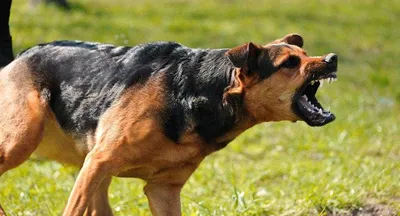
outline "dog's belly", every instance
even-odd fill
[[[69,135],[65,133],[60,127],[54,117],[49,117],[45,126],[44,130],[43,139],[34,153],[38,156],[57,161],[61,163],[74,165],[75,166],[81,166],[88,151],[87,139],[74,139]]]

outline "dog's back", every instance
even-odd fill
[[[95,129],[100,115],[128,88],[133,85],[146,82],[148,78],[165,66],[167,59],[176,48],[182,46],[176,43],[168,42],[164,42],[141,45],[133,47],[117,47],[109,45],[94,43],[74,41],[59,41],[51,43],[39,45],[31,48],[23,52],[19,57],[21,59],[29,65],[40,90],[44,89],[48,89],[50,98],[50,106],[62,128],[68,131],[80,133]]]
[[[167,116],[164,123],[167,136],[176,141],[186,125],[183,113],[190,110],[191,116],[196,121],[198,131],[203,138],[210,141],[230,127],[222,124],[232,124],[233,118],[226,116],[233,113],[224,111],[216,112],[221,109],[221,98],[213,95],[221,95],[232,79],[230,71],[233,67],[229,61],[224,56],[226,49],[211,50],[207,49],[192,49],[173,42],[160,42],[144,44],[132,47],[118,47],[103,44],[77,41],[58,41],[52,43],[35,46],[23,52],[17,59],[28,64],[38,91],[48,94],[49,105],[62,129],[78,135],[95,130],[100,116],[130,87],[140,88],[146,85],[150,77],[163,77],[164,91],[168,94],[165,99]],[[212,115],[215,117],[204,119],[206,115]]]

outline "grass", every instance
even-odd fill
[[[321,128],[312,128],[302,123],[266,123],[250,129],[224,149],[208,157],[185,185],[182,194],[182,207],[184,215],[325,215],[329,213],[357,209],[371,202],[383,204],[400,213],[400,89],[399,56],[400,44],[398,22],[400,18],[400,1],[392,0],[385,1],[371,0],[361,1],[329,0],[319,1],[311,0],[295,1],[251,0],[247,1],[231,0],[212,1],[208,0],[131,1],[125,0],[103,1],[87,0],[71,0],[72,10],[67,13],[52,6],[41,6],[35,9],[30,8],[25,0],[13,0],[11,26],[16,53],[38,43],[62,39],[76,39],[124,45],[133,45],[147,41],[168,40],[177,41],[192,47],[231,47],[247,42],[266,43],[291,32],[298,32],[305,38],[305,50],[313,56],[333,52],[338,53],[340,58],[339,81],[320,90],[318,98],[337,115],[336,122]],[[0,202],[10,215],[60,215],[76,176],[76,169],[53,162],[34,159],[3,175],[0,184]],[[136,179],[119,179],[115,178],[110,189],[110,197],[115,215],[149,215],[148,205],[142,190],[144,183]]]

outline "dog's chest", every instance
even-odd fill
[[[142,142],[141,144],[136,146],[136,152],[141,152],[137,155],[139,160],[136,160],[133,167],[119,173],[118,176],[125,177],[133,177],[140,178],[149,182],[161,182],[165,183],[168,182],[177,184],[186,180],[194,171],[205,157],[214,151],[214,146],[208,146],[198,138],[198,134],[187,136],[183,136],[181,142],[177,143],[173,142],[172,140],[168,141],[165,139],[160,139],[160,142],[155,142],[154,137],[158,137],[156,133],[150,140]]]

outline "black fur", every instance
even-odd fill
[[[62,128],[66,130],[81,134],[96,128],[99,117],[121,94],[125,89],[134,84],[145,82],[162,64],[159,59],[152,59],[146,56],[152,52],[144,46],[128,47],[116,47],[109,45],[72,41],[59,41],[51,43],[39,45],[24,52],[20,55],[20,58],[27,58],[34,70],[44,77],[44,86],[50,88],[51,96],[50,105],[58,120]],[[166,55],[179,45],[170,43],[168,46],[160,46],[165,49],[159,51],[159,53]]]
[[[183,131],[193,127],[198,134],[206,141],[211,142],[229,130],[235,122],[238,113],[243,112],[241,105],[241,98],[237,97],[233,103],[223,103],[223,94],[226,87],[230,86],[233,80],[234,66],[225,55],[226,49],[192,49],[173,42],[161,42],[145,44],[132,47],[115,47],[111,45],[73,41],[59,41],[51,43],[38,45],[23,52],[19,57],[26,59],[41,78],[39,84],[50,90],[50,104],[62,129],[80,134],[96,129],[99,118],[114,101],[131,85],[144,83],[152,76],[156,76],[163,72],[167,79],[165,86],[167,107],[160,115],[163,120],[166,135],[177,143]]]
[[[174,140],[178,140],[180,133],[193,121],[194,127],[200,136],[207,141],[212,141],[217,137],[221,135],[231,128],[235,120],[235,112],[236,108],[232,107],[233,104],[223,104],[222,99],[225,88],[230,85],[232,78],[234,66],[224,55],[227,50],[223,49],[219,50],[206,50],[182,48],[171,54],[170,59],[175,59],[175,63],[171,64],[167,71],[169,96],[168,98],[169,108],[165,128],[167,128],[168,135]]]

